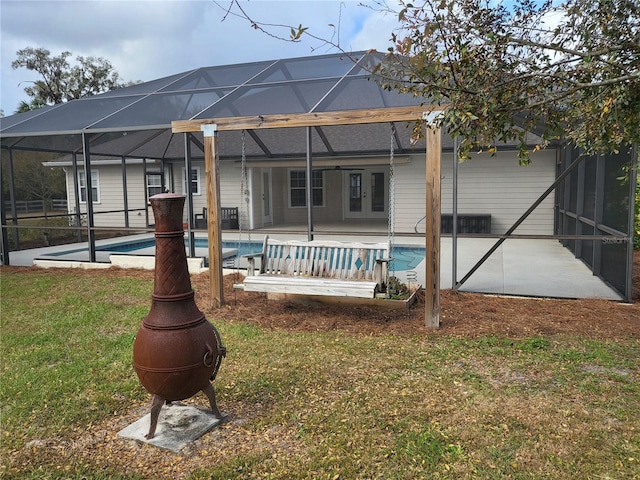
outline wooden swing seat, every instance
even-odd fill
[[[262,252],[244,255],[248,262],[247,275],[242,284],[235,286],[250,292],[258,292],[347,297],[374,298],[377,293],[385,290],[388,277],[389,243],[366,244],[354,242],[320,241],[282,241],[271,239],[267,236],[264,240]],[[260,265],[256,275],[255,258],[260,259]]]

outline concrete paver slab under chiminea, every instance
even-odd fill
[[[178,452],[188,444],[194,441],[228,419],[225,414],[221,419],[215,418],[212,412],[179,402],[172,402],[161,409],[155,434],[152,439],[148,439],[144,436],[148,433],[150,422],[150,412],[141,418],[118,432],[118,436],[132,439],[174,452]]]

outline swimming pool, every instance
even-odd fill
[[[415,270],[421,262],[425,260],[426,250],[425,248],[416,246],[406,246],[394,245],[391,254],[392,258],[391,271],[404,271]]]
[[[425,258],[426,248],[415,246],[405,246],[395,245],[391,254],[393,260],[390,267],[392,271],[407,271],[415,269]],[[237,249],[237,256],[241,256],[250,253],[257,253],[261,251],[263,246],[262,242],[235,241],[222,241],[222,248]],[[208,248],[208,243],[207,239],[195,239],[195,247]],[[225,263],[234,263],[236,256],[227,258]]]
[[[391,255],[393,260],[389,268],[393,271],[409,271],[415,269],[425,258],[425,248],[418,246],[394,245]],[[155,239],[151,238],[146,238],[101,244],[103,245],[96,246],[96,251],[100,252],[119,253],[129,253],[133,254],[142,250],[155,248]],[[230,256],[223,261],[226,268],[235,268],[237,257],[250,253],[256,253],[261,251],[262,247],[262,242],[252,242],[244,241],[222,241],[222,248],[228,250],[232,249],[237,251],[234,256]],[[82,248],[49,253],[49,256],[61,256],[86,251],[86,248]],[[208,249],[208,240],[205,238],[196,238],[194,241],[195,248],[202,249]],[[146,251],[144,255],[153,254],[152,251]]]

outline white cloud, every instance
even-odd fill
[[[375,13],[377,14],[367,15],[364,19],[361,30],[355,35],[351,43],[353,50],[364,50],[374,48],[379,51],[384,52],[392,45],[391,38],[393,32],[399,25],[397,18],[392,14]]]

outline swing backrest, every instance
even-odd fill
[[[386,265],[389,255],[389,243],[368,244],[355,242],[319,241],[315,240],[309,242],[289,240],[283,241],[267,238],[264,246],[261,273],[266,274],[276,274],[317,278],[330,278],[346,280],[376,280],[376,269],[385,268],[382,277],[386,279]]]

